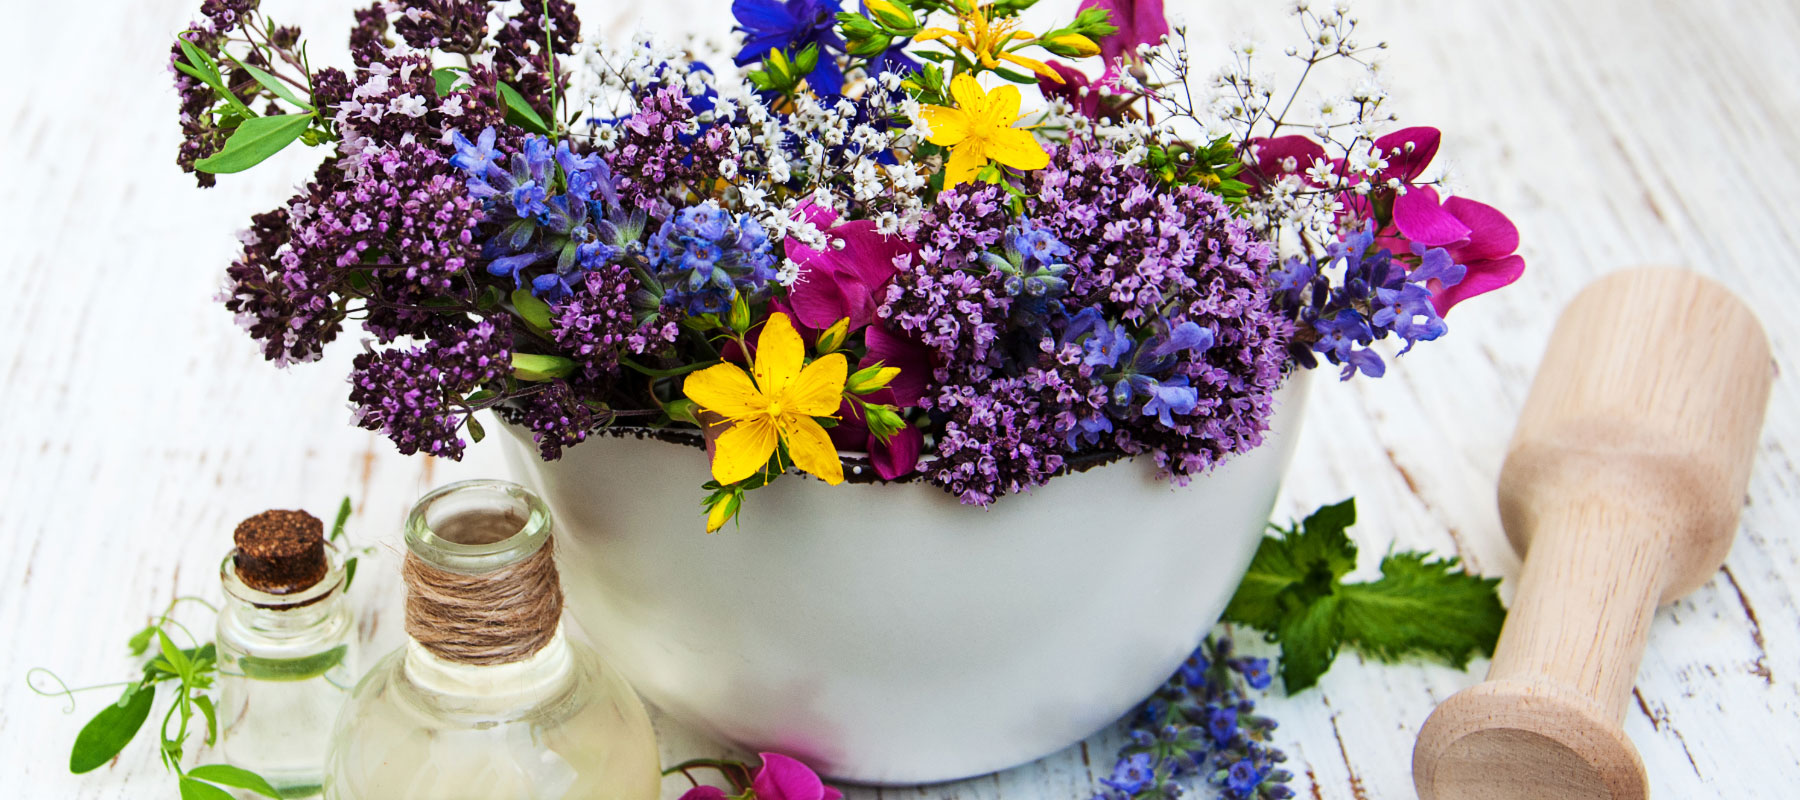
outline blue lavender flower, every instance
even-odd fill
[[[1141,792],[1155,781],[1155,759],[1148,753],[1139,753],[1119,759],[1110,778],[1101,779],[1101,783],[1121,792],[1131,795]]]
[[[818,94],[828,96],[842,94],[843,77],[835,55],[844,52],[845,43],[835,32],[836,14],[842,10],[837,0],[733,0],[732,11],[745,42],[733,61],[740,67],[761,62],[772,50],[783,49],[793,56],[809,45],[817,45],[820,50],[817,66],[808,77],[809,86]]]
[[[456,151],[449,162],[464,172],[470,196],[483,200],[485,213],[500,229],[482,245],[489,274],[512,279],[515,288],[530,284],[533,294],[551,301],[567,298],[582,275],[640,250],[645,219],[642,211],[625,212],[612,172],[600,155],[576,153],[566,141],[552,149],[547,138],[532,135],[524,137],[508,168],[497,152],[495,130],[487,127],[473,143],[458,131],[451,138]],[[526,271],[548,262],[551,270],[528,276]],[[550,194],[560,184],[563,192]]]
[[[710,202],[680,210],[666,221],[649,242],[646,255],[662,289],[662,305],[683,307],[691,314],[718,313],[729,308],[738,291],[763,292],[776,276],[772,246],[763,227],[749,215],[737,216]]]
[[[1365,229],[1329,246],[1324,259],[1292,258],[1270,273],[1275,307],[1298,324],[1289,350],[1295,361],[1305,367],[1317,366],[1316,354],[1343,368],[1341,377],[1346,380],[1358,372],[1373,378],[1385,374],[1385,363],[1369,346],[1393,333],[1406,343],[1398,353],[1408,353],[1417,342],[1435,340],[1447,332],[1447,326],[1431,301],[1434,286],[1453,286],[1463,279],[1467,267],[1456,263],[1448,250],[1413,244],[1411,268],[1388,249],[1377,247],[1373,229]]]
[[[1279,766],[1287,757],[1268,743],[1276,722],[1256,714],[1245,683],[1255,681],[1267,686],[1267,660],[1256,658],[1234,658],[1230,639],[1209,637],[1167,682],[1135,714],[1112,776],[1100,781],[1104,788],[1093,800],[1159,800],[1188,796],[1196,776],[1217,789],[1217,796],[1231,800],[1282,800],[1293,796],[1286,784],[1293,775]]]

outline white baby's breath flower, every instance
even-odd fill
[[[785,287],[790,287],[799,281],[801,270],[800,265],[790,259],[784,259],[776,274],[776,282]]]

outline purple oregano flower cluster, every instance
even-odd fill
[[[1042,483],[1080,452],[1152,454],[1164,472],[1181,481],[1261,442],[1284,363],[1288,322],[1272,310],[1267,285],[1273,252],[1214,195],[1193,186],[1169,187],[1138,167],[1122,167],[1115,151],[1078,138],[1055,152],[1047,169],[1033,173],[1023,194],[1021,216],[1011,212],[1006,192],[990,185],[942,193],[927,216],[919,256],[891,285],[882,313],[934,349],[937,392],[925,406],[947,417],[930,477],[968,502],[983,504]]]

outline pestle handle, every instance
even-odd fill
[[[1514,798],[1645,798],[1649,794],[1642,762],[1620,726],[1656,606],[1702,585],[1720,567],[1735,530],[1774,373],[1767,340],[1753,314],[1727,290],[1701,276],[1676,270],[1650,269],[1615,273],[1581,292],[1558,322],[1509,449],[1500,480],[1499,505],[1507,535],[1526,560],[1487,680],[1450,698],[1426,721],[1414,753],[1414,780],[1422,800],[1510,800]]]

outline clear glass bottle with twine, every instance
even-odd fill
[[[338,551],[324,539],[322,521],[304,512],[274,510],[244,520],[233,533],[236,546],[220,567],[226,600],[218,617],[216,637],[220,698],[217,716],[223,760],[259,774],[287,797],[315,796],[321,791],[330,727],[353,684],[354,627],[350,608],[344,597],[345,571]]]
[[[362,680],[337,719],[329,755],[325,796],[338,800],[528,800],[567,799],[650,800],[660,793],[659,755],[647,713],[629,685],[585,646],[567,639],[561,625],[562,595],[553,555],[552,518],[541,500],[521,486],[499,481],[467,481],[437,489],[417,502],[405,525],[406,645],[379,661]]]

